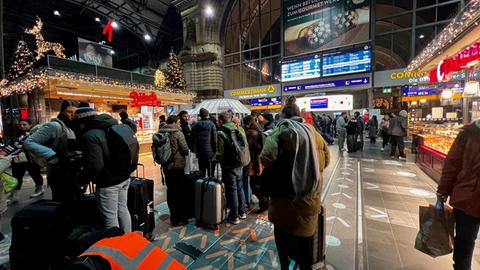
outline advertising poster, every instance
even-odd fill
[[[102,45],[85,39],[78,38],[79,56],[79,61],[95,65],[105,66],[112,67],[112,55],[110,54],[111,48]]]
[[[309,53],[336,47],[344,46],[369,41],[370,4],[370,0],[306,0],[302,1],[294,0],[283,0],[284,47],[286,57],[301,54]]]

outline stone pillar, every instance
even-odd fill
[[[182,0],[175,0],[171,2],[178,10],[182,16],[184,45],[179,54],[180,59],[183,65],[183,70],[187,83],[187,90],[196,91],[198,99],[205,99],[223,97],[223,45],[220,39],[220,26],[227,1]],[[209,18],[203,12],[207,3],[213,6],[214,11],[214,15]]]

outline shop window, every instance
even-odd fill
[[[240,65],[235,65],[237,66],[226,67],[225,70],[225,89],[237,89],[243,87],[241,86],[240,75]]]
[[[382,34],[380,33],[388,32],[401,29],[408,28],[412,26],[412,14],[410,13],[399,16],[377,20],[376,23],[377,28],[376,29],[377,34]]]
[[[418,55],[429,43],[435,36],[435,26],[431,26],[427,27],[416,28],[415,47],[415,54]]]
[[[437,21],[441,21],[453,18],[457,13],[459,9],[459,3],[454,3],[456,4],[451,4],[438,7],[437,10]]]
[[[229,65],[237,63],[241,62],[240,61],[240,54],[233,54],[235,55],[231,55],[225,56],[225,63],[224,63],[225,65]]]

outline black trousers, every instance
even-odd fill
[[[395,156],[397,147],[398,145],[399,152],[399,156],[401,157],[405,157],[404,148],[405,148],[404,143],[404,138],[400,136],[393,136],[392,134],[390,141],[391,139],[391,149],[390,156]]]
[[[250,184],[252,189],[252,193],[258,198],[259,202],[259,206],[260,210],[267,210],[269,205],[269,201],[267,196],[265,194],[261,188],[261,176],[250,176]]]
[[[382,148],[384,148],[388,145],[390,140],[390,136],[386,131],[382,131],[382,136],[383,140],[382,144]]]
[[[210,158],[203,158],[199,157],[198,160],[198,164],[200,172],[201,172],[206,176],[213,176],[215,171],[215,165],[211,164]]]
[[[356,139],[357,139],[356,135],[348,134],[347,137],[347,146],[348,152],[356,152]]]
[[[274,226],[274,235],[281,266],[281,270],[289,270],[290,259],[292,259],[299,264],[300,270],[311,270],[313,261],[313,248],[311,238],[313,237],[301,237],[290,234],[281,230]]]
[[[28,162],[20,163],[18,163],[12,162],[12,176],[16,178],[18,180],[18,184],[16,188],[16,190],[20,190],[22,186],[23,182],[23,178],[27,170],[29,174],[32,178],[36,186],[40,186],[43,185],[43,178],[40,172],[41,168],[41,167],[36,164]]]
[[[480,223],[480,219],[471,216],[458,209],[454,209],[455,222],[456,222],[455,228],[454,249],[453,253],[454,267],[455,270],[470,270],[471,266],[472,258],[475,246],[475,242],[479,231]]]
[[[173,225],[179,222],[185,222],[188,220],[187,215],[188,213],[186,207],[187,207],[186,202],[184,195],[186,194],[185,189],[185,182],[184,169],[172,169],[164,171],[165,176],[165,180],[167,188],[167,204],[169,208],[170,212],[170,220]]]

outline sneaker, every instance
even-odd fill
[[[405,161],[406,159],[406,157],[401,156],[400,155],[399,160]]]
[[[247,217],[248,216],[244,213],[242,214],[238,217],[242,220],[246,219]]]
[[[36,186],[34,193],[30,195],[30,198],[35,198],[42,195],[44,192],[44,190],[43,185],[41,186]]]
[[[229,223],[236,225],[240,223],[240,219],[238,218],[236,218],[232,219],[228,218],[225,220]]]
[[[381,152],[384,152],[385,149],[383,148],[381,148]]]
[[[7,200],[7,205],[11,205],[17,203],[19,201],[19,197],[18,190],[13,190],[10,194],[9,198]]]

